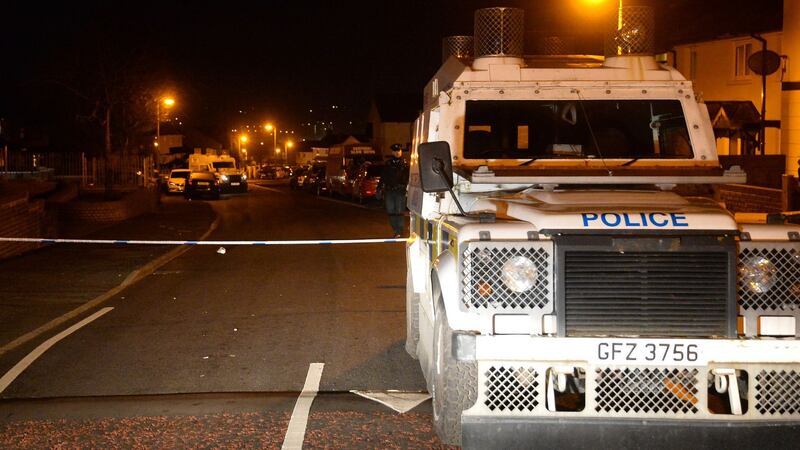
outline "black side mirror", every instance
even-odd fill
[[[447,192],[452,188],[453,180],[452,165],[449,144],[444,141],[421,143],[418,148],[420,179],[421,188],[423,192]]]

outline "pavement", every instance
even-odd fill
[[[28,253],[0,261],[0,356],[47,331],[42,329],[56,319],[94,301],[93,307],[106,295],[122,285],[135,282],[142,268],[146,269],[155,261],[162,260],[177,248],[170,245],[135,245],[53,244]],[[72,224],[66,228],[71,230],[65,238],[107,239],[124,240],[136,239],[149,240],[198,240],[208,231],[217,218],[210,205],[200,201],[187,202],[181,197],[163,197],[157,211],[97,230]]]

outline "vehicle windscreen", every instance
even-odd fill
[[[190,175],[190,171],[183,171],[179,172],[173,172],[170,174],[170,178],[179,178],[188,179]]]
[[[693,158],[693,152],[681,104],[676,100],[550,100],[546,101],[467,101],[464,132],[464,159],[559,159],[582,158],[627,158],[660,159]]]
[[[370,165],[367,169],[367,176],[370,177],[380,176],[384,167],[381,165]]]
[[[218,162],[213,162],[212,164],[215,169],[230,168],[235,168],[235,166],[234,162],[230,161],[220,161]]]

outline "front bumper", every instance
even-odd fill
[[[219,184],[221,191],[226,193],[231,192],[246,192],[248,188],[248,185],[246,181],[242,181],[240,182],[236,182],[232,183],[228,182],[223,182]]]
[[[716,439],[753,443],[766,441],[764,435],[777,431],[796,437],[800,436],[800,341],[793,339],[673,339],[595,338],[555,338],[514,335],[502,336],[478,336],[462,339],[457,335],[453,342],[454,357],[466,361],[474,359],[477,366],[477,401],[462,414],[464,441],[475,448],[506,447],[503,440],[536,435],[536,444],[548,439],[570,442],[578,447],[595,446],[596,438],[608,440],[601,448],[675,446],[675,437],[691,440],[701,446]],[[559,385],[558,374],[565,374],[570,384]],[[651,360],[650,348],[664,351]],[[542,448],[559,448],[564,446],[542,444]],[[724,383],[731,389],[717,388]]]
[[[462,445],[464,449],[508,448],[588,448],[608,449],[644,448],[651,449],[738,448],[795,449],[800,441],[800,421],[763,421],[731,424],[727,421],[644,420],[541,418],[506,418],[470,416],[462,418]]]

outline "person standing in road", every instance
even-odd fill
[[[383,193],[386,210],[389,218],[389,222],[393,230],[395,239],[403,235],[404,229],[406,202],[406,190],[408,182],[408,166],[402,156],[403,147],[399,144],[394,144],[391,146],[392,156],[384,166],[378,186],[378,191]]]

